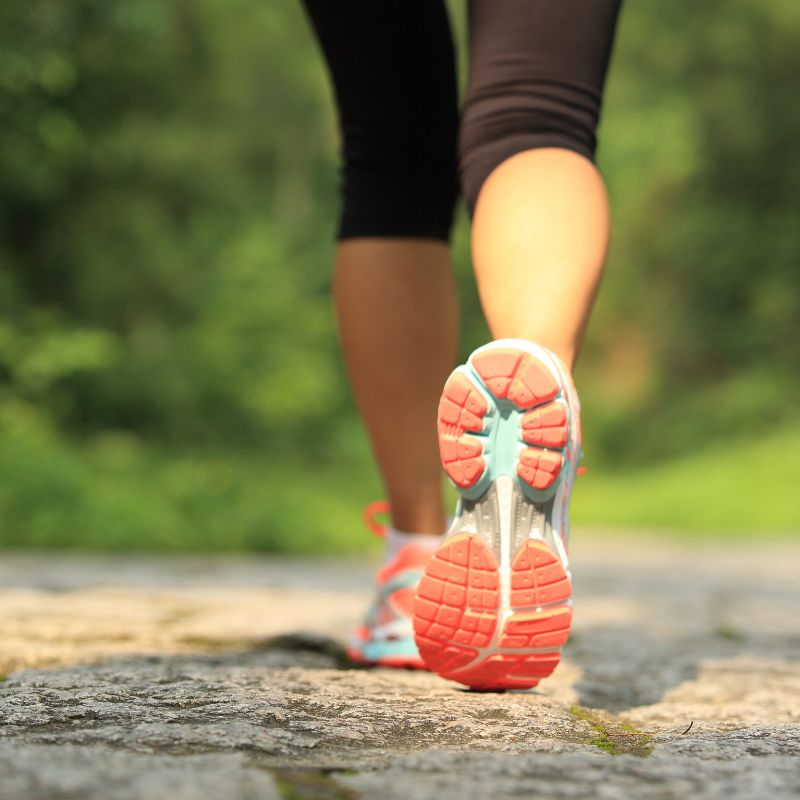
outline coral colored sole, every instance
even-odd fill
[[[425,569],[415,597],[413,621],[416,643],[428,669],[479,690],[529,688],[554,672],[569,634],[572,615],[570,602],[571,586],[559,533],[549,529],[553,508],[563,503],[559,490],[574,466],[577,435],[565,392],[563,379],[551,355],[532,344],[505,341],[477,350],[466,365],[455,370],[446,382],[439,405],[438,430],[442,466],[462,497],[454,527]]]
[[[486,452],[487,438],[499,421],[503,410],[514,413],[514,423],[518,426],[520,447],[508,455],[513,462],[507,465],[534,494],[552,489],[559,476],[565,458],[560,451],[568,442],[568,413],[564,403],[556,398],[560,390],[558,382],[542,361],[532,354],[510,348],[498,348],[475,357],[471,362],[473,375],[457,370],[447,379],[440,402],[437,427],[441,460],[446,473],[459,490],[468,490],[491,479],[491,456]],[[482,381],[481,389],[475,379]]]
[[[500,574],[494,555],[478,535],[463,533],[449,538],[437,552],[425,571],[418,590],[414,612],[414,630],[421,656],[432,671],[477,689],[523,688],[533,686],[553,672],[560,659],[560,647],[567,642],[572,614],[568,601],[571,591],[570,581],[556,556],[544,542],[528,540],[514,556],[511,565],[509,587],[510,606],[505,610],[501,607]]]

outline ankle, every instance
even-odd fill
[[[388,527],[384,539],[385,543],[384,562],[389,563],[395,559],[402,549],[410,545],[420,547],[427,551],[433,552],[441,542],[444,533],[444,529],[438,532],[429,533],[419,532],[410,532],[399,530],[393,527]]]
[[[390,496],[391,508],[391,525],[394,529],[410,535],[438,533],[443,532],[446,526],[446,517],[443,502],[440,496],[426,502],[422,491],[414,491],[407,501]]]

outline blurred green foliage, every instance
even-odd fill
[[[297,0],[194,0],[10,0],[0,7],[0,544],[19,546],[304,549],[358,547],[358,505],[380,491],[338,360],[328,289],[336,204],[336,125],[326,74]],[[724,7],[678,0],[628,4],[623,15],[601,131],[600,165],[608,179],[616,220],[609,270],[578,374],[584,403],[588,461],[599,481],[578,510],[581,520],[709,527],[743,526],[739,511],[724,498],[771,491],[773,470],[791,470],[783,439],[796,443],[800,382],[800,229],[798,212],[800,104],[796,103],[800,26],[795,0],[731,1]],[[462,349],[466,353],[487,337],[470,274],[464,213],[453,239],[465,318]],[[670,479],[639,486],[638,513],[613,510],[639,468],[667,460]],[[798,526],[795,498],[771,499],[770,527]],[[749,442],[774,442],[775,460],[761,458],[758,475],[747,457]],[[715,498],[719,511],[704,522],[686,493]],[[691,464],[704,462],[703,448],[712,450],[711,490]],[[463,3],[452,2],[452,10],[463,62]]]

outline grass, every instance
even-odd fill
[[[357,796],[354,792],[338,783],[333,776],[337,774],[358,774],[352,771],[338,771],[319,769],[304,769],[284,770],[278,769],[272,771],[278,793],[283,800],[354,800]]]
[[[24,419],[0,429],[0,547],[130,551],[258,551],[291,553],[354,552],[378,546],[378,541],[363,529],[359,513],[364,503],[382,494],[363,441],[322,453],[309,462],[268,452],[176,452],[159,449],[130,436],[112,434],[77,444]],[[613,472],[592,470],[578,482],[574,519],[578,527],[655,528],[672,535],[743,537],[763,532],[792,533],[800,530],[800,508],[795,491],[800,482],[800,424],[778,429],[756,441],[731,443],[643,469]]]
[[[158,449],[129,435],[106,435],[78,445],[36,425],[0,428],[0,548],[44,548],[121,551],[257,551],[290,553],[351,552],[365,550],[377,538],[365,532],[359,518],[362,503],[381,494],[376,476],[363,466],[355,480],[348,466],[321,457],[308,464],[259,451],[241,452],[196,451],[180,452]]]
[[[589,724],[594,734],[590,744],[611,755],[632,755],[644,758],[652,754],[651,735],[635,730],[631,725],[621,722],[607,712],[573,705],[569,712],[576,718]]]
[[[694,535],[698,533],[742,536],[765,531],[788,534],[800,532],[800,503],[797,498],[797,488],[800,484],[800,424],[782,426],[757,439],[732,442],[644,468],[594,474],[590,471],[579,481],[574,504],[574,520],[578,525],[589,523],[603,526],[660,528]]]

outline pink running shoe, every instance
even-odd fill
[[[414,639],[411,617],[415,592],[424,568],[435,550],[435,545],[411,543],[404,546],[391,561],[380,569],[377,576],[377,596],[369,610],[363,623],[354,633],[347,654],[352,660],[366,664],[391,667],[425,669]],[[390,507],[387,501],[376,501],[366,507],[363,515],[365,523],[373,532],[382,537],[386,535],[386,527],[375,520],[376,515],[389,513]]]
[[[445,470],[460,495],[452,525],[424,571],[414,602],[413,626],[420,653],[429,669],[475,689],[531,688],[555,669],[569,634],[572,613],[567,551],[569,530],[568,509],[581,451],[578,397],[567,369],[551,351],[527,340],[497,340],[476,350],[447,380],[439,405],[438,428],[441,459]]]

